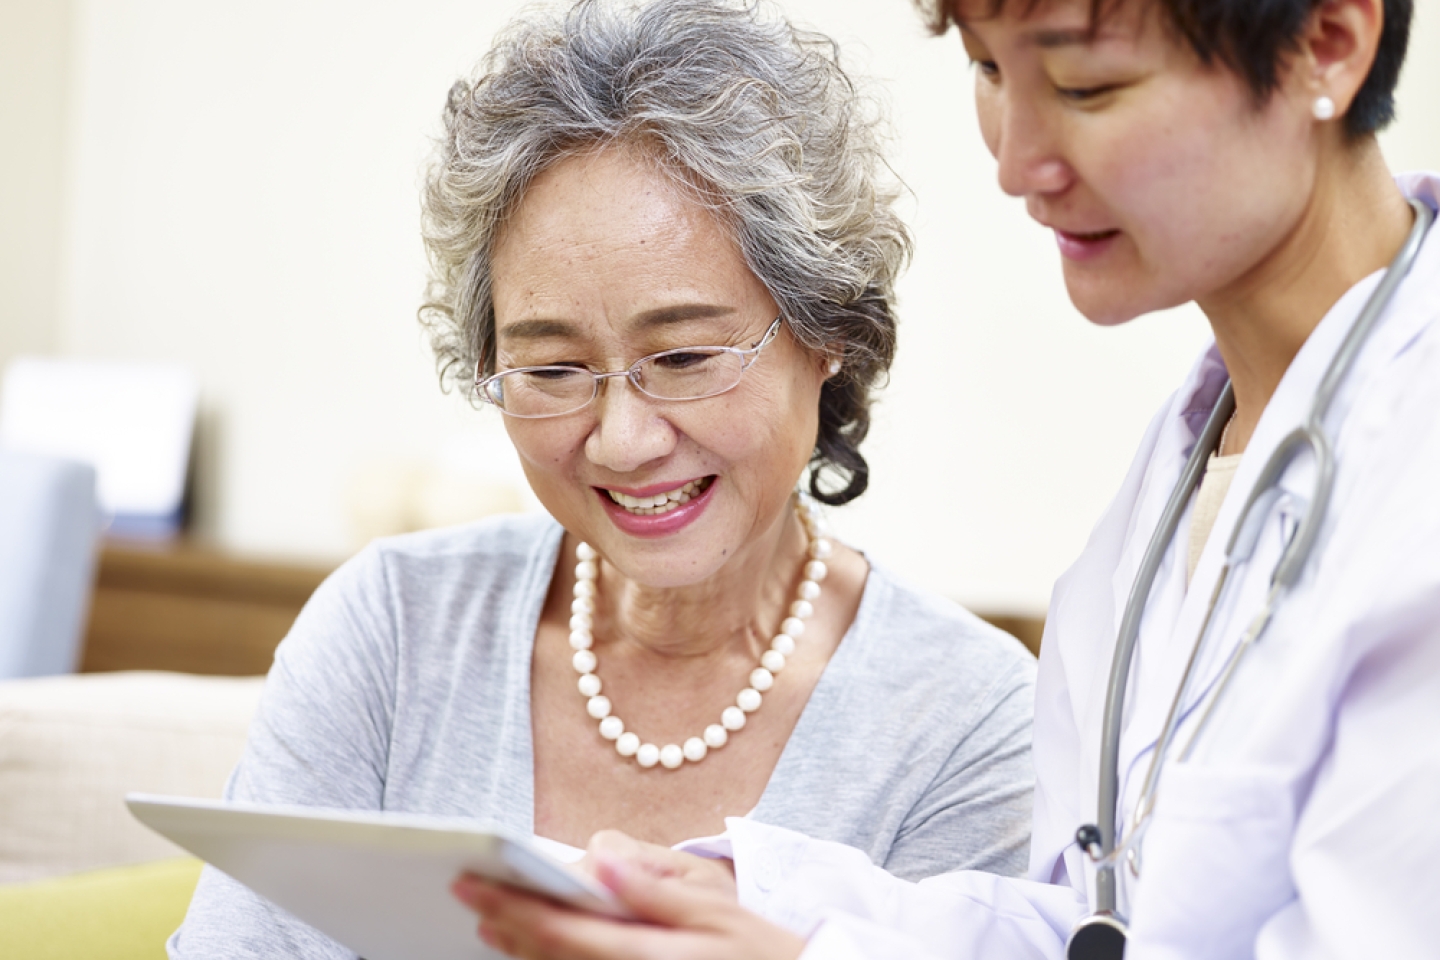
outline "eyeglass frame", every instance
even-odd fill
[[[496,407],[502,414],[518,419],[547,419],[570,415],[586,408],[598,398],[601,381],[622,376],[644,396],[665,402],[688,402],[721,396],[738,386],[744,373],[758,358],[760,351],[777,337],[784,319],[783,314],[775,318],[760,339],[749,348],[743,348],[715,345],[695,345],[669,349],[639,358],[623,371],[595,372],[587,368],[546,364],[502,370],[482,378],[480,374],[480,362],[477,358],[473,389],[479,399]],[[724,389],[703,396],[676,398],[658,396],[647,391],[638,381],[638,372],[643,365],[667,356],[692,352],[698,350],[711,350],[730,353],[741,358],[740,374],[734,383]],[[592,377],[592,392],[591,397],[572,409],[557,413],[524,415],[509,411],[490,396],[487,389],[490,384],[508,375],[552,369],[573,372],[583,370]]]

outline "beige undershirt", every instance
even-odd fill
[[[1187,584],[1192,579],[1201,555],[1214,526],[1220,510],[1242,456],[1238,454],[1220,456],[1212,454],[1207,463],[1206,471],[1196,496],[1190,529],[1187,571]]]

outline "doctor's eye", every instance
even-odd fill
[[[995,61],[981,59],[971,58],[968,63],[982,76],[993,83],[999,79],[999,69],[998,65]]]
[[[1069,102],[1081,104],[1091,103],[1119,89],[1119,84],[1105,84],[1089,87],[1055,87],[1057,95]]]

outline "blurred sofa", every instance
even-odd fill
[[[264,678],[218,677],[136,670],[0,681],[0,958],[96,957],[118,960],[164,957],[163,941],[182,918],[201,865],[132,819],[122,800],[131,791],[216,798],[241,752]]]

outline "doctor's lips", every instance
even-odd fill
[[[1103,253],[1120,233],[1119,229],[1112,229],[1089,232],[1074,232],[1063,230],[1057,227],[1051,227],[1062,255],[1069,259],[1076,260],[1089,259]]]
[[[636,495],[609,488],[596,488],[629,513],[640,516],[654,516],[666,514],[704,493],[715,479],[713,475],[689,481],[674,487],[650,487],[638,492],[644,495]]]

